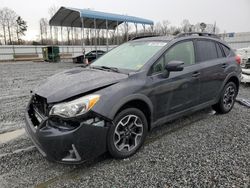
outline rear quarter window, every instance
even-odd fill
[[[216,43],[216,47],[218,56],[220,58],[226,57],[225,56],[223,52],[222,49],[218,43]]]
[[[229,48],[224,45],[221,45],[224,52],[227,58],[230,54],[231,52],[231,50]]]
[[[196,51],[197,55],[197,62],[200,62],[212,60],[218,58],[217,51],[216,47],[215,42],[207,40],[197,40],[196,43],[197,47]]]

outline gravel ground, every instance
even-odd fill
[[[0,133],[1,133],[22,127],[24,123],[24,110],[28,101],[30,97],[30,90],[34,89],[39,83],[48,77],[56,73],[75,66],[80,66],[70,63],[46,63],[20,62],[16,63],[11,62],[7,63],[0,63]]]
[[[5,144],[0,144],[0,187],[75,187],[191,187],[243,187],[248,188],[250,185],[250,114],[250,109],[238,104],[236,104],[233,110],[229,113],[225,115],[217,115],[209,108],[171,122],[155,129],[150,133],[144,145],[137,154],[128,159],[122,160],[117,160],[113,159],[107,154],[81,165],[64,165],[49,162],[41,156],[26,135],[20,137]],[[45,78],[57,72],[76,66],[70,63],[61,63],[55,64],[22,62],[24,63],[0,63],[0,133],[2,133],[20,128],[24,125],[24,109],[29,97],[29,91],[36,86]],[[250,86],[241,86],[239,96],[250,99]]]

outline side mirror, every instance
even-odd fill
[[[174,61],[170,61],[170,62],[166,64],[165,69],[170,72],[175,71],[182,71],[183,69],[182,65],[185,63],[182,61],[178,61],[172,60]]]

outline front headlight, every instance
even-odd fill
[[[100,95],[88,95],[69,102],[62,103],[54,105],[50,111],[49,115],[57,115],[63,117],[69,118],[70,117],[75,117],[83,114],[89,111],[98,101],[100,97]]]

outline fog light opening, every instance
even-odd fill
[[[76,162],[81,160],[81,158],[77,150],[76,149],[74,144],[72,144],[72,149],[67,152],[69,152],[67,156],[62,159],[62,161],[69,162]]]
[[[93,118],[91,118],[83,122],[86,124],[95,126],[100,127],[105,127],[105,121],[97,117]]]

